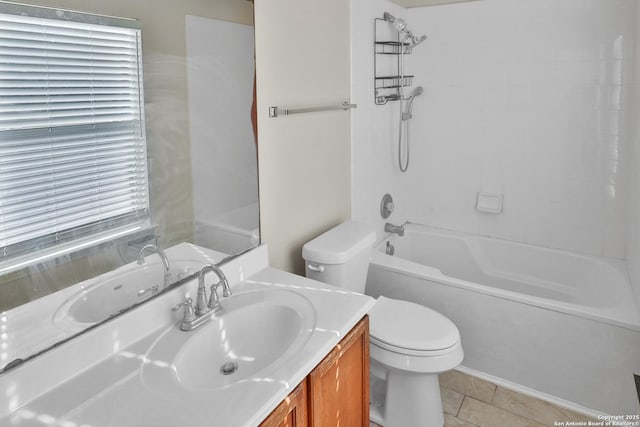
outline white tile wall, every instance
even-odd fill
[[[640,305],[640,194],[640,144],[640,121],[636,120],[632,120],[632,146],[630,150],[631,164],[635,167],[631,168],[630,179],[628,185],[629,195],[626,222],[627,229],[626,252],[628,269],[638,304]],[[640,107],[640,66],[640,31],[636,31],[636,49],[635,74],[636,78],[631,95],[633,99],[634,109],[632,112],[636,118]],[[640,24],[640,6],[636,11],[636,22]]]
[[[405,9],[387,0],[351,0],[351,51],[352,79],[351,83],[352,99],[359,107],[352,112],[352,217],[374,224],[381,234],[384,222],[379,216],[379,205],[383,194],[393,192],[394,183],[393,178],[397,160],[390,142],[397,137],[397,128],[393,126],[397,121],[398,107],[392,102],[382,108],[374,104],[373,36],[374,18],[381,18],[385,10],[399,17],[405,14]]]
[[[431,7],[403,9],[382,0],[353,0],[352,27],[353,59],[353,99],[360,105],[354,116],[353,217],[382,225],[376,210],[382,193],[392,192],[398,209],[390,219],[396,223],[404,220],[568,250],[624,258],[630,142],[629,121],[635,52],[636,0],[489,0]],[[411,167],[404,175],[397,168],[397,104],[382,106],[373,105],[372,72],[372,21],[386,9],[405,19],[414,33],[430,36],[407,60],[407,68],[416,75],[415,84],[424,86],[426,93],[415,101],[414,119],[411,123]],[[480,213],[473,208],[477,191],[504,193],[504,212],[498,215]]]

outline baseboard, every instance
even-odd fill
[[[557,397],[501,378],[470,368],[461,365],[454,369],[461,372],[487,381],[510,390],[533,397],[587,416],[596,419],[600,416],[609,415],[602,412],[591,409]]]

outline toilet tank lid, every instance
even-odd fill
[[[303,246],[302,255],[306,261],[328,264],[341,264],[351,259],[362,251],[371,249],[376,239],[376,233],[374,228],[368,224],[356,221],[347,221],[329,230],[312,240],[308,242]]]

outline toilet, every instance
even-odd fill
[[[370,414],[371,420],[385,427],[442,427],[444,419],[437,375],[459,365],[464,357],[458,330],[452,322],[440,313],[418,304],[380,296],[369,313],[370,321],[370,335],[371,397]],[[364,294],[371,253],[377,234],[371,225],[354,221],[347,221],[305,244],[303,248],[307,277]]]

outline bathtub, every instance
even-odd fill
[[[640,373],[640,314],[623,261],[589,256],[407,223],[404,237],[390,236],[377,246],[370,265],[366,293],[375,297],[380,295],[419,303],[434,309],[449,317],[459,328],[465,353],[462,369],[492,381],[592,416],[602,415],[637,414],[639,409],[633,374]],[[386,253],[388,245],[392,245],[396,253],[392,256]]]
[[[236,254],[248,248],[259,245],[259,207],[257,202],[248,205],[233,209],[217,215],[213,217],[201,218],[196,218],[195,223],[194,244],[229,254]]]

